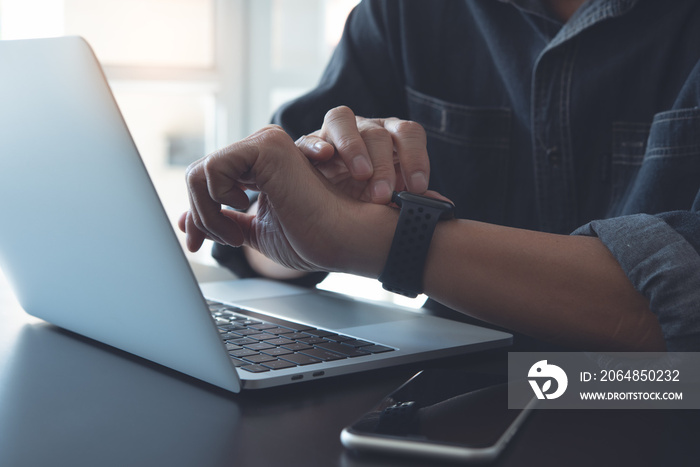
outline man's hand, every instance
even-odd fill
[[[330,271],[339,270],[377,277],[387,253],[398,214],[391,208],[361,201],[353,198],[331,183],[317,170],[283,130],[271,125],[244,139],[193,163],[187,170],[187,179],[190,201],[190,210],[182,215],[179,222],[180,228],[187,233],[187,247],[192,251],[198,250],[205,238],[233,246],[247,245],[259,251],[276,262],[290,268],[306,271]],[[245,189],[260,190],[259,207],[255,215],[224,209],[222,205],[242,209],[249,207]]]
[[[392,192],[406,190],[419,194],[424,193],[428,188],[430,169],[426,145],[426,133],[418,123],[391,118],[381,119],[369,119],[357,116],[348,107],[342,106],[330,110],[326,115],[321,129],[297,140],[296,144],[330,182],[355,199],[382,204],[390,203]]]

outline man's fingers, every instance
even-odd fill
[[[401,120],[395,118],[383,119],[365,119],[357,117],[357,126],[369,152],[374,171],[370,184],[371,195],[374,202],[384,204],[390,202],[392,191],[401,187],[415,193],[424,193],[428,188],[429,173],[430,169],[427,151],[427,140],[425,132],[422,126],[416,122]],[[396,168],[397,164],[403,180],[396,180]]]
[[[428,188],[430,169],[429,160],[427,150],[427,140],[425,131],[421,125],[415,122],[390,118],[383,121],[385,127],[392,136],[398,157],[400,166],[404,181],[409,191],[420,194],[425,192]]]
[[[382,119],[367,119],[355,116],[351,109],[341,105],[329,111],[325,116],[322,129],[313,134],[300,138],[296,143],[308,159],[316,161],[329,161],[333,156],[335,150],[355,180],[369,182],[369,193],[373,202],[381,204],[388,203],[394,190],[400,187],[415,193],[423,193],[428,189],[430,169],[426,145],[427,139],[423,127],[418,123],[394,118]],[[401,179],[397,180],[397,167],[401,174]]]
[[[245,187],[253,186],[263,191],[264,186],[274,177],[294,177],[293,171],[287,170],[295,165],[288,163],[295,152],[299,158],[304,158],[290,138],[280,127],[268,126],[241,141],[213,153],[188,167],[186,177],[191,209],[185,220],[185,225],[188,235],[193,237],[187,247],[197,248],[201,246],[201,237],[193,229],[201,231],[204,237],[220,243],[239,247],[246,239],[240,222],[242,218],[229,214],[226,210],[222,211],[222,205],[243,209],[248,208],[249,200],[244,191]],[[288,187],[272,183],[269,187],[281,201],[287,197],[285,191]]]
[[[207,161],[204,168],[208,193],[210,198],[220,207],[222,205],[233,207],[239,209],[246,209],[249,204],[249,199],[240,183],[231,178],[222,168],[219,160],[212,158]]]
[[[391,199],[392,193],[395,188],[396,180],[396,173],[394,161],[394,143],[390,133],[382,126],[373,120],[365,119],[358,119],[358,128],[367,148],[371,158],[373,169],[373,175],[370,181],[370,193],[373,202],[380,204],[387,204]]]
[[[181,214],[178,220],[178,226],[181,231],[186,233],[186,245],[189,251],[194,252],[198,251],[205,240],[217,241],[215,239],[206,234],[196,226],[193,220],[191,210]],[[228,209],[222,209],[221,215],[235,222],[236,226],[241,231],[243,238],[241,245],[250,245],[249,237],[251,226],[251,222],[254,216],[241,212]]]
[[[432,190],[429,190],[424,193],[425,195],[426,196],[444,201],[454,204],[452,200],[437,192]]]
[[[210,197],[207,184],[207,180],[202,162],[197,164],[189,167],[186,174],[186,179],[190,201],[191,213],[191,218],[193,225],[215,241],[219,243],[226,244],[234,240],[225,238],[229,235],[225,219],[221,219],[220,212],[221,206]]]
[[[350,171],[354,179],[359,180],[367,180],[371,178],[373,173],[372,163],[368,151],[357,127],[355,115],[348,107],[342,106],[333,109],[328,112],[324,119],[323,130],[324,136],[336,149]]]
[[[320,137],[314,134],[302,136],[295,143],[296,145],[309,160],[321,162],[330,160],[335,154],[335,147]]]
[[[185,223],[188,236],[193,240],[188,239],[188,249],[201,247],[201,242],[199,236],[194,229],[201,231],[203,236],[219,243],[237,246],[244,242],[240,229],[232,220],[221,214],[221,205],[225,204],[237,207],[245,207],[248,203],[248,198],[234,179],[222,176],[210,162],[211,156],[190,166],[187,171],[186,178],[191,209]]]
[[[185,227],[186,222],[186,218],[189,212],[188,210],[187,212],[183,212],[180,216],[178,220],[178,227],[182,232],[186,232],[186,225]]]
[[[187,212],[182,218],[181,216],[182,225],[179,227],[186,232],[186,245],[189,251],[194,252],[198,251],[201,247],[206,237],[204,233],[194,225],[191,212]]]

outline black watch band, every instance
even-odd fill
[[[426,260],[432,237],[438,221],[453,218],[454,214],[454,207],[451,203],[406,192],[394,193],[392,199],[400,208],[400,215],[388,257],[383,270],[378,279],[386,290],[413,298],[423,292],[423,274]]]

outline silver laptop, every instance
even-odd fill
[[[423,315],[407,309],[264,280],[241,280],[198,285],[195,279],[93,53],[86,41],[77,37],[0,42],[0,265],[26,312],[61,327],[234,392],[244,388],[262,388],[505,346],[512,342],[509,334]]]

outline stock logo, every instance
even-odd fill
[[[568,385],[568,379],[566,373],[558,366],[547,363],[547,360],[542,360],[535,363],[530,369],[528,373],[528,378],[535,378],[528,380],[535,394],[538,399],[555,399],[561,396],[565,391]],[[556,383],[556,389],[551,392],[553,379]],[[540,386],[540,380],[542,383]]]

